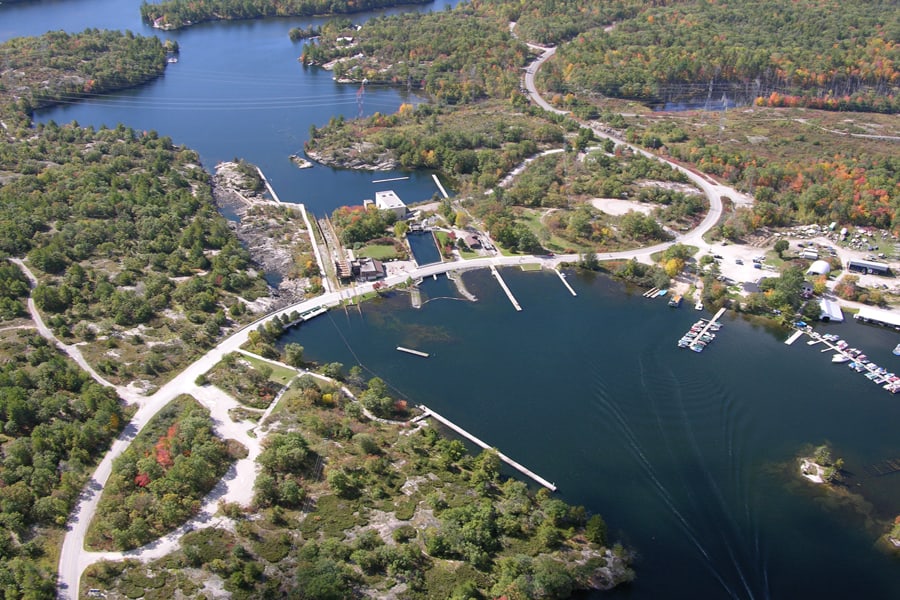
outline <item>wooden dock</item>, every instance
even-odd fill
[[[522,308],[517,301],[501,276],[499,272],[494,265],[490,265],[490,270],[497,280],[499,284],[506,294],[516,310],[518,311],[522,311]]]
[[[578,295],[568,282],[566,278],[566,275],[559,270],[555,270],[557,274],[565,286],[574,297]]]
[[[401,346],[397,346],[396,350],[425,358],[429,357],[429,354],[427,353],[412,349],[406,348]]]
[[[791,345],[798,339],[802,336],[804,332],[801,330],[796,330],[790,337],[786,339],[784,343],[787,345]]]
[[[407,176],[403,176],[405,177],[398,177],[382,179],[374,180],[371,182],[374,184],[389,182],[405,180],[407,180],[411,177]]]
[[[708,322],[704,328],[700,331],[697,337],[698,339],[708,332],[708,331],[725,312],[726,308],[722,307],[717,312]]]
[[[458,434],[484,449],[490,449],[491,447],[476,437],[442,416],[423,405],[418,406],[423,411],[423,415],[418,419],[420,420],[428,417],[432,417]],[[556,491],[557,487],[552,483],[541,477],[499,451],[495,449],[499,458],[505,463],[551,491]]]
[[[878,477],[895,473],[900,472],[900,459],[888,459],[876,464],[868,466],[867,469],[872,475]]]

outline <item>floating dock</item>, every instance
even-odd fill
[[[793,333],[790,337],[786,339],[784,343],[787,345],[791,345],[798,339],[803,335],[803,331],[798,330]]]
[[[517,311],[522,311],[522,308],[517,301],[501,276],[499,272],[493,264],[490,267],[492,273],[495,277],[502,288]]]
[[[425,358],[429,357],[429,354],[427,353],[412,349],[406,348],[401,346],[397,346],[396,350]]]
[[[418,406],[423,411],[423,415],[417,420],[432,417],[458,434],[484,449],[490,449],[491,447],[476,437],[442,416],[423,405]],[[497,450],[497,455],[503,462],[527,476],[544,487],[552,491],[556,491],[557,487],[552,483],[541,477]]]
[[[577,296],[577,294],[568,282],[565,275],[562,271],[556,270],[556,272],[563,283],[567,289],[568,289],[572,296]]]
[[[405,177],[399,177],[383,179],[373,180],[372,182],[373,184],[389,182],[405,180],[407,180],[410,178],[407,176]]]
[[[283,325],[283,329],[288,329],[302,322],[307,321],[328,311],[328,307],[315,307],[300,314],[295,320]]]
[[[658,292],[659,292],[660,288],[656,287],[654,287],[642,294],[644,297],[649,298],[655,297]]]
[[[700,353],[715,337],[715,333],[709,333],[710,328],[716,331],[722,326],[716,322],[724,313],[727,309],[723,307],[708,321],[704,319],[699,320],[678,342],[678,346],[682,348],[689,348],[694,351]]]

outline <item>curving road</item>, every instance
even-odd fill
[[[208,371],[227,354],[238,350],[247,340],[250,331],[273,318],[295,311],[301,312],[318,307],[335,307],[348,300],[374,291],[374,283],[366,283],[347,290],[330,291],[321,296],[286,307],[257,320],[234,333],[189,366],[149,397],[143,397],[122,386],[115,386],[101,377],[86,363],[76,347],[62,344],[44,324],[31,299],[28,306],[40,332],[65,351],[99,382],[115,388],[124,399],[139,406],[136,414],[99,464],[73,511],[63,543],[59,560],[58,593],[60,598],[73,600],[78,597],[81,575],[86,567],[103,558],[122,558],[136,553],[93,553],[84,550],[84,539],[91,520],[95,514],[101,491],[110,475],[113,461],[124,452],[134,438],[163,407],[180,394],[192,393],[213,412],[217,428],[228,436],[247,443],[247,432],[231,423],[227,416],[229,398],[223,393],[216,394],[194,384],[198,376]],[[677,241],[708,248],[702,237],[718,220],[722,213],[721,197],[742,198],[736,191],[673,162],[655,155],[599,130],[592,129],[598,137],[611,139],[653,159],[662,161],[683,172],[703,190],[709,200],[710,210],[698,227],[672,241],[640,249],[602,254],[601,259],[636,259],[648,261],[651,254],[661,251]],[[497,256],[429,265],[388,277],[379,284],[390,286],[402,284],[410,278],[417,279],[443,273],[495,266],[511,266],[538,262],[549,268],[558,268],[560,263],[577,261],[580,257],[576,254],[549,257],[525,256],[508,257]],[[555,48],[539,48],[543,52],[526,70],[524,78],[528,94],[534,102],[548,111],[565,114],[545,101],[534,87],[534,76],[541,64],[555,54]],[[251,456],[236,467],[238,471],[225,485],[241,487],[248,502],[255,470],[252,465],[259,444],[249,444]],[[166,554],[184,532],[180,529],[157,543],[151,550],[139,550],[143,558]],[[14,260],[26,273],[33,284],[35,279],[21,261]]]

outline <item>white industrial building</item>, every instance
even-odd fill
[[[391,211],[399,218],[405,217],[407,213],[407,208],[405,204],[397,195],[393,190],[387,190],[385,191],[376,192],[375,197],[375,204],[378,209]]]

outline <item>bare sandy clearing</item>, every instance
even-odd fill
[[[590,201],[593,206],[599,210],[607,214],[617,216],[623,215],[631,211],[635,211],[649,214],[653,209],[654,205],[634,201],[610,198],[597,198]]]

